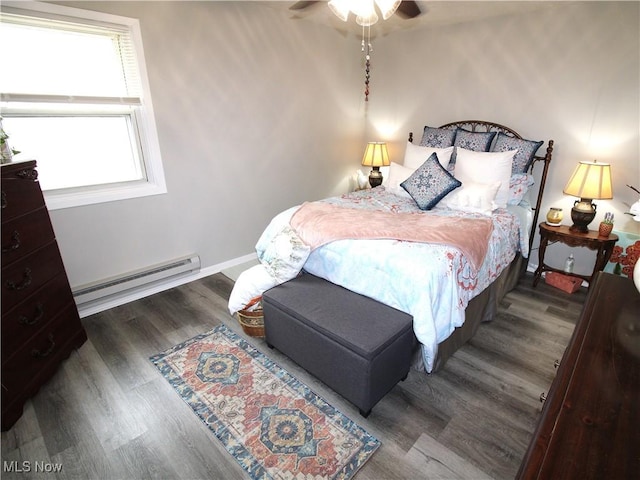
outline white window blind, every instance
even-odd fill
[[[26,9],[17,1],[11,6],[3,5],[0,14],[0,43],[3,47],[2,61],[5,66],[0,81],[0,97],[4,129],[10,137],[10,146],[21,152],[17,159],[33,159],[38,161],[39,178],[50,208],[78,205],[165,192],[165,188],[153,115],[137,20],[47,4],[32,4]]]
[[[140,103],[141,91],[136,58],[130,31],[119,26],[102,27],[31,16],[2,13],[2,27],[0,31],[0,42],[11,47],[3,50],[3,61],[8,68],[4,69],[2,82],[3,96],[13,100],[89,102],[93,101],[118,103],[118,98],[129,97],[125,103]]]

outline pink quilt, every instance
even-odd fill
[[[481,267],[488,248],[488,243],[493,227],[490,218],[466,218],[431,215],[420,213],[398,213],[347,208],[321,202],[307,202],[296,211],[291,219],[290,224],[302,241],[313,249],[336,240],[359,239],[393,239],[406,241],[450,245],[461,251],[467,258],[476,271]]]

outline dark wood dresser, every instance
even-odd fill
[[[81,346],[87,338],[78,314],[37,177],[36,161],[2,164],[1,171],[2,258],[1,285],[2,316],[1,343],[2,431],[9,429],[21,415],[25,401],[36,393],[41,386],[52,376],[60,364],[75,349]]]
[[[597,272],[580,318],[557,372],[544,405],[541,418],[517,477],[521,479],[624,479],[639,478],[640,472],[640,295],[630,278]]]

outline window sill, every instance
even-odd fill
[[[69,190],[52,190],[43,192],[48,210],[56,210],[74,207],[96,204],[168,193],[165,184],[155,184],[147,182],[136,182],[134,183],[105,185],[88,190],[86,187],[81,190],[67,189]]]

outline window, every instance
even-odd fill
[[[0,81],[0,106],[4,129],[9,136],[9,143],[12,148],[21,152],[14,160],[37,159],[39,177],[49,208],[61,208],[162,193],[166,191],[138,21],[133,19],[54,5],[31,2],[3,2],[0,18],[0,42],[3,46],[3,72]]]

